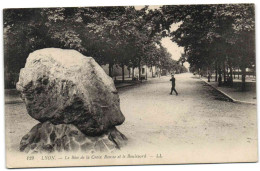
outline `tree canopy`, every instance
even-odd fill
[[[245,68],[253,68],[255,65],[255,33],[254,4],[217,4],[215,5],[192,5],[170,6],[163,6],[162,11],[166,18],[167,24],[177,23],[181,23],[177,30],[169,33],[173,41],[179,45],[184,47],[187,56],[187,60],[193,69],[202,70],[207,70],[209,71],[214,69],[220,73],[218,74],[224,73],[224,82],[226,82],[226,68],[229,68],[231,74],[230,78],[232,78],[232,70],[235,68],[240,68],[245,77]],[[243,86],[245,85],[245,80],[243,80]]]
[[[30,53],[38,49],[52,47],[70,49],[74,49],[87,56],[92,56],[100,65],[109,64],[109,75],[112,76],[111,67],[116,64],[124,68],[124,66],[140,69],[141,65],[154,66],[170,71],[184,71],[183,67],[179,67],[185,62],[189,62],[193,70],[212,72],[216,71],[219,75],[224,74],[224,83],[226,79],[227,70],[232,76],[232,70],[237,68],[241,69],[245,77],[245,68],[255,68],[255,28],[254,5],[250,4],[218,4],[216,5],[188,5],[162,6],[158,9],[150,9],[147,5],[138,11],[134,6],[120,7],[92,7],[70,8],[46,8],[24,9],[4,9],[4,47],[5,69],[5,77],[8,78],[10,85],[14,83],[18,77],[19,70],[24,66],[26,59]],[[161,43],[162,38],[167,36],[171,37],[172,41],[184,48],[184,52],[178,61],[173,60],[167,50]],[[171,30],[172,23],[180,26],[175,30]]]

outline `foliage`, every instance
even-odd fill
[[[253,68],[255,65],[255,33],[254,4],[217,4],[215,5],[199,5],[163,6],[162,11],[169,25],[173,23],[181,23],[178,29],[170,33],[171,39],[180,46],[184,47],[187,56],[187,60],[193,69],[208,71],[216,67],[215,70],[221,70],[225,74],[227,65],[230,69],[232,75],[232,68],[239,68],[243,71],[247,68]]]
[[[12,84],[17,81],[19,70],[24,66],[26,59],[30,53],[38,49],[50,47],[69,49],[74,49],[87,56],[92,56],[100,64],[108,64],[111,66],[117,64],[130,67],[140,67],[140,65],[144,65],[163,67],[169,69],[171,61],[168,53],[165,49],[159,48],[161,39],[165,34],[164,30],[167,26],[160,10],[150,10],[147,6],[138,11],[135,8],[131,7],[101,7],[79,8],[49,8],[27,9],[8,9],[4,10],[4,34],[5,78]],[[14,77],[14,80],[9,79]],[[7,86],[10,87],[9,83]]]

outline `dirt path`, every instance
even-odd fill
[[[148,154],[152,159],[147,163],[159,163],[208,162],[247,161],[244,159],[253,159],[257,154],[257,128],[256,105],[237,104],[225,101],[226,99],[210,87],[200,80],[195,78],[190,74],[181,74],[176,76],[176,88],[180,96],[169,95],[171,86],[170,77],[164,77],[153,79],[143,84],[124,88],[119,90],[122,111],[126,118],[125,122],[117,128],[129,138],[127,146],[121,149],[120,153],[129,154]],[[6,123],[7,147],[11,150],[18,151],[20,139],[38,122],[26,114],[25,104],[21,103],[8,103],[5,108],[6,112]],[[160,160],[153,158],[157,154],[161,154],[165,157]],[[133,161],[133,163],[145,163],[148,161]],[[214,155],[214,160],[211,159]]]
[[[176,76],[176,88],[180,96],[169,95],[171,82],[169,81],[170,77],[164,77],[150,81],[150,83],[129,89],[120,90],[121,108],[126,118],[125,123],[119,127],[119,130],[125,134],[129,139],[129,146],[124,150],[129,151],[133,149],[159,151],[159,149],[176,152],[182,149],[183,153],[187,152],[187,155],[197,152],[202,152],[205,157],[219,153],[221,154],[236,153],[239,155],[244,155],[251,150],[255,150],[254,155],[256,155],[257,137],[257,127],[256,106],[252,105],[237,104],[225,101],[227,99],[198,79],[194,78],[191,74],[181,74]],[[218,157],[220,159],[228,156],[223,155]],[[244,159],[240,156],[239,160]]]

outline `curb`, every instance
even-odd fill
[[[115,86],[117,90],[118,89],[119,89],[132,86],[139,84],[141,83],[132,83],[134,84],[129,84],[121,86]]]
[[[120,86],[116,87],[118,86],[115,86],[117,90],[118,89],[123,88],[131,86],[134,86],[139,84],[143,84],[148,82],[151,80],[143,80],[142,82],[138,82],[132,83],[130,85],[130,83],[126,85]]]
[[[206,81],[200,78],[200,80],[201,80],[208,85],[216,90],[223,95],[228,98],[231,102],[240,104],[244,104],[257,105],[257,103],[248,102],[244,101],[237,100],[233,98],[224,92],[218,89],[210,84]]]
[[[13,101],[5,101],[5,104],[14,104],[23,103],[23,101],[21,100],[15,100]]]
[[[132,86],[137,84],[128,84],[130,85],[119,86],[117,87],[116,85],[116,89],[119,89],[131,86]]]

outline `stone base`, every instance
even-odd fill
[[[28,153],[54,152],[71,151],[76,152],[74,151],[79,151],[88,153],[91,152],[111,152],[117,149],[119,149],[126,144],[127,138],[114,127],[110,129],[102,135],[98,136],[87,136],[80,131],[77,127],[71,124],[63,124],[55,125],[47,121],[48,122],[40,123],[33,127],[22,139],[20,143],[20,151]]]

